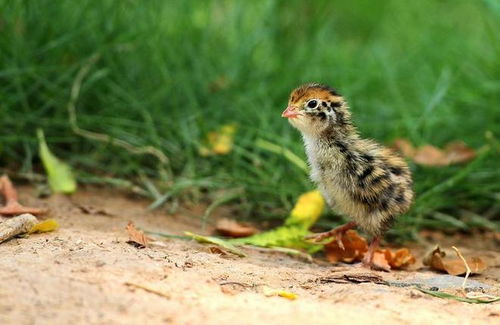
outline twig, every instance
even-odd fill
[[[92,66],[97,62],[100,56],[97,52],[96,54],[92,55],[86,64],[82,66],[74,80],[71,88],[70,99],[67,105],[67,111],[68,111],[70,127],[74,133],[88,139],[112,144],[122,148],[133,154],[139,154],[137,155],[148,154],[155,156],[160,162],[164,166],[168,165],[169,161],[168,157],[163,152],[157,148],[152,146],[147,146],[137,147],[123,140],[114,138],[107,134],[99,133],[83,129],[78,126],[77,122],[76,107],[76,103],[78,99],[83,79],[87,74]]]
[[[496,301],[500,300],[500,297],[494,296],[489,294],[474,292],[470,292],[466,294],[466,297],[470,299],[479,299],[477,300],[488,299],[484,301]]]
[[[21,214],[23,215],[16,216],[8,219],[2,222],[0,221],[0,243],[1,243],[15,236],[28,232],[32,227],[38,223],[37,218],[31,214]]]
[[[151,288],[138,284],[130,282],[125,282],[124,284],[128,286],[129,286],[142,289],[146,291],[157,295],[165,298],[170,299],[171,297],[169,294],[159,291],[155,289]]]
[[[233,281],[226,281],[224,282],[220,282],[219,284],[220,286],[229,285],[238,285],[245,288],[251,288],[255,287],[255,284],[250,284],[244,283]]]
[[[466,283],[468,278],[471,273],[471,270],[468,264],[463,256],[459,250],[454,246],[452,246],[452,249],[454,249],[457,255],[462,261],[464,264],[466,268],[466,274],[464,280],[462,284],[462,289],[465,296],[466,294],[466,289],[465,291],[466,285]]]

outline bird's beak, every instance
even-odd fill
[[[290,106],[285,109],[286,110],[282,113],[282,117],[289,118],[296,118],[299,114],[296,110],[296,108],[292,106]]]

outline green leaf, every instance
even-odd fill
[[[54,193],[63,193],[70,194],[75,192],[77,187],[76,181],[71,169],[70,166],[63,162],[51,153],[45,140],[44,134],[42,130],[38,128],[37,134],[39,145],[39,154],[47,174],[49,186]]]
[[[248,237],[243,238],[239,238],[228,240],[232,243],[239,245],[245,244],[263,247],[282,247],[307,250],[310,254],[321,250],[323,246],[312,244],[304,240],[304,237],[311,233],[305,228],[297,226],[281,226],[274,229]]]
[[[223,239],[211,236],[204,236],[196,234],[189,232],[185,231],[184,234],[189,237],[201,243],[208,243],[217,245],[238,256],[242,257],[246,257],[246,254],[241,251],[228,241]]]

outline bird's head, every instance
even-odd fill
[[[282,117],[288,118],[290,123],[300,131],[305,134],[316,135],[323,133],[328,130],[333,131],[337,130],[341,132],[346,130],[352,128],[350,113],[343,97],[332,88],[328,86],[316,83],[308,83],[293,90],[290,95],[288,106],[282,114]]]

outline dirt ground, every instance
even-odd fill
[[[500,303],[477,305],[431,297],[409,287],[395,287],[371,283],[325,283],[320,280],[331,275],[368,273],[378,275],[387,281],[403,280],[418,277],[430,277],[438,275],[428,270],[383,272],[367,271],[355,265],[329,265],[319,262],[309,262],[279,253],[249,249],[244,249],[249,256],[244,258],[212,252],[209,246],[178,239],[161,239],[166,245],[139,249],[127,243],[126,223],[131,220],[140,228],[178,234],[186,230],[202,233],[196,219],[189,215],[202,213],[193,208],[170,216],[164,211],[147,211],[148,202],[128,197],[124,194],[102,189],[81,190],[72,197],[55,196],[45,199],[35,198],[32,187],[20,188],[21,203],[50,208],[50,217],[57,219],[62,227],[58,231],[10,240],[0,245],[0,324],[272,324],[325,324],[329,323],[368,324],[473,324],[500,323]],[[488,259],[489,267],[485,273],[472,279],[490,285],[488,292],[498,294],[500,290],[500,254],[492,239],[456,243],[465,254],[473,252]],[[298,299],[292,300],[277,296],[268,297],[263,294],[264,287],[287,290],[298,295]],[[444,237],[440,240],[453,242],[453,238]],[[423,252],[422,248],[416,250],[417,255]]]

